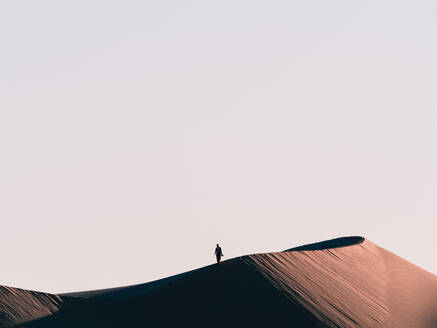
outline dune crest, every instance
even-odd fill
[[[437,277],[361,237],[346,237],[293,248],[282,252],[243,256],[171,277],[144,284],[103,290],[57,295],[46,294],[5,287],[0,288],[1,327],[115,327],[138,326],[167,327],[175,326],[194,327],[263,327],[267,326],[310,327],[427,328],[437,327]]]

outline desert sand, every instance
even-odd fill
[[[346,237],[295,248],[280,252],[242,256],[175,276],[144,284],[110,289],[56,295],[0,286],[0,327],[280,327],[347,327],[426,328],[437,327],[437,277],[361,237]]]

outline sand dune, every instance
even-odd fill
[[[274,327],[278,326],[299,327],[349,327],[426,328],[437,327],[437,277],[360,237],[347,237],[295,248],[282,252],[244,256],[222,262],[219,266],[213,265],[149,283],[125,287],[59,295],[40,293],[5,287],[0,288],[0,327],[176,327]]]
[[[12,327],[18,324],[26,322],[33,319],[49,316],[59,310],[62,306],[62,301],[61,297],[54,295],[15,288],[0,286],[0,327]]]

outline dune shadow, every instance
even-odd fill
[[[170,327],[174,326],[191,327],[273,327],[277,326],[300,327],[322,327],[307,311],[293,303],[282,294],[257,271],[239,258],[223,262],[219,265],[210,266],[203,270],[193,272],[152,291],[146,295],[138,297],[123,299],[89,299],[64,297],[64,308],[51,316],[20,325],[20,327],[36,328],[65,327]]]
[[[337,238],[325,241],[309,244],[285,250],[284,252],[293,251],[309,251],[329,249],[336,248],[345,247],[359,244],[364,242],[365,238],[358,236],[352,236],[346,237]]]

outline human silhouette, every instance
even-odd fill
[[[220,264],[221,258],[221,257],[225,255],[223,255],[221,247],[217,243],[215,251],[215,255],[217,260],[217,264]]]

